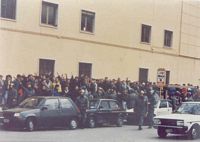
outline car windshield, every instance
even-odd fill
[[[30,98],[26,99],[18,105],[20,106],[18,107],[25,108],[35,108],[39,106],[44,99],[42,98]]]
[[[179,108],[177,111],[177,113],[186,114],[195,114],[199,115],[200,113],[200,104],[194,103],[183,103]]]
[[[99,101],[97,100],[92,100],[91,102],[90,100],[89,107],[91,109],[96,109],[98,107]]]

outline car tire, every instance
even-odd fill
[[[196,125],[192,126],[192,127],[188,133],[188,138],[191,139],[195,139],[199,138],[200,134],[200,126],[199,125]]]
[[[122,127],[123,125],[123,118],[122,117],[118,117],[117,120],[117,125],[118,127]]]
[[[77,129],[78,125],[78,123],[76,119],[71,119],[69,122],[69,127],[72,131],[73,130]]]
[[[167,133],[164,128],[158,128],[157,131],[158,136],[161,138],[166,138],[167,134]]]
[[[34,131],[36,128],[36,123],[33,118],[28,118],[26,122],[26,127],[27,131]]]
[[[94,118],[92,117],[91,116],[88,120],[88,127],[91,128],[95,128],[96,126],[96,122]]]

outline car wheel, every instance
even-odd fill
[[[89,128],[95,128],[96,124],[95,119],[92,117],[91,116],[88,120],[88,124]]]
[[[166,133],[165,129],[161,128],[158,128],[157,131],[158,136],[161,138],[165,138],[167,135],[167,131]]]
[[[188,138],[191,139],[195,139],[199,138],[200,133],[199,135],[200,131],[200,127],[198,125],[194,125],[194,127],[193,125],[188,134]]]
[[[26,122],[26,129],[29,131],[34,131],[36,127],[36,123],[35,123],[34,119],[30,118],[28,118]]]
[[[76,119],[71,119],[69,123],[69,128],[73,130],[76,129],[77,129],[78,125],[78,123]]]
[[[123,121],[122,117],[118,117],[117,121],[117,125],[118,127],[122,127],[123,123]]]

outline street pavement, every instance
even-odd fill
[[[137,126],[125,125],[122,127],[103,127],[90,129],[90,128],[81,129],[73,130],[55,129],[53,130],[41,130],[32,132],[20,131],[10,131],[0,130],[0,142],[174,142],[181,141],[191,142],[189,141],[195,142],[200,140],[200,139],[196,140],[187,140],[186,137],[182,136],[178,136],[170,135],[166,138],[165,139],[161,139],[157,137],[156,129],[149,129],[145,126],[144,126],[142,131],[137,130]]]

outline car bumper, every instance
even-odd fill
[[[157,128],[161,128],[166,129],[164,130],[168,133],[177,134],[186,134],[188,131],[188,127],[186,126],[174,126],[160,125],[154,125],[154,128],[159,129]]]
[[[16,117],[10,118],[0,117],[0,126],[2,126],[8,128],[24,128],[25,126],[25,122],[22,118],[18,118]]]

